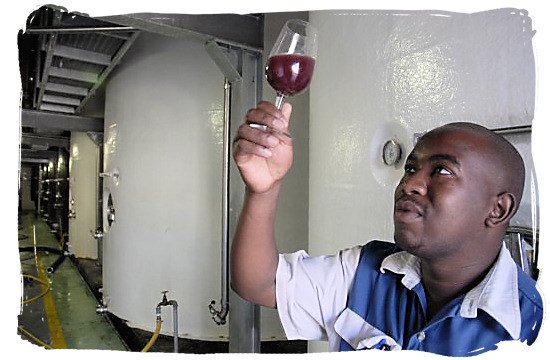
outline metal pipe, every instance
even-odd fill
[[[530,125],[524,125],[520,126],[506,127],[494,129],[492,131],[496,133],[501,135],[508,134],[514,134],[530,132],[532,131],[532,126]]]
[[[160,318],[161,312],[161,306],[173,306],[173,333],[174,353],[179,353],[178,342],[179,337],[178,322],[178,303],[174,300],[167,300],[166,295],[167,291],[163,291],[163,298],[161,302],[157,306],[156,310],[157,318]]]
[[[236,131],[236,124],[230,124],[229,119],[233,118],[238,119],[243,118],[245,110],[256,103],[261,97],[262,84],[256,79],[262,79],[262,68],[259,55],[249,54],[243,49],[223,49],[218,43],[208,41],[205,45],[206,50],[231,85],[231,89],[227,88],[225,94],[226,103],[225,110],[227,128]],[[210,310],[213,320],[219,324],[225,323],[226,315],[229,328],[229,353],[260,353],[260,310],[259,306],[246,301],[233,292],[224,287],[229,295],[225,312],[217,313],[212,306],[215,302],[210,303]],[[240,206],[242,192],[244,189],[239,177],[233,172],[227,175],[235,186],[229,186],[231,191],[228,197],[232,206]],[[228,212],[230,234],[234,230],[235,218],[234,213]],[[226,135],[225,141],[230,150],[231,144]],[[257,84],[251,87],[250,84]],[[228,285],[229,280],[225,280]]]
[[[71,179],[69,178],[55,178],[53,179],[48,179],[42,180],[46,183],[53,182],[59,183],[58,182],[64,181],[68,181]]]
[[[95,183],[96,187],[95,199],[96,215],[95,219],[96,233],[99,229],[103,235],[103,214],[101,205],[103,197],[103,179],[98,176]],[[98,145],[96,149],[96,171],[101,172],[103,168],[103,145]],[[102,240],[103,236],[101,238],[96,238],[97,242],[97,250],[98,260],[99,264],[103,265],[103,244]]]
[[[128,26],[106,26],[102,27],[101,26],[97,27],[51,27],[29,28],[25,29],[25,33],[30,34],[55,33],[76,33],[99,32],[123,32],[136,31],[136,29],[132,27]]]
[[[37,199],[36,208],[37,214],[40,214],[42,205],[41,201],[43,189],[42,188],[42,181],[43,173],[42,166],[39,166],[38,177],[38,182]]]
[[[229,222],[229,191],[230,184],[229,180],[230,149],[231,144],[230,135],[230,112],[231,84],[226,77],[224,85],[224,142],[223,175],[223,200],[222,237],[222,299],[227,310],[229,303]]]
[[[524,253],[523,238],[522,234],[518,232],[519,233],[514,233],[515,237],[514,241],[515,239],[518,248],[519,254],[519,260],[521,269],[524,271],[528,270],[527,266],[524,262]]]
[[[214,308],[215,302],[216,301],[212,300],[209,307],[212,318],[218,325],[222,325],[226,323],[226,319],[229,309],[229,175],[230,153],[230,102],[231,86],[227,76],[224,83],[224,118],[223,141],[223,146],[222,201],[222,236],[221,259],[221,306],[219,311]]]
[[[523,270],[528,272],[535,280],[538,279],[539,274],[538,261],[538,246],[539,230],[520,226],[509,226],[506,231],[506,235],[510,238],[510,241],[516,240],[515,241],[519,249],[519,253],[520,259],[518,260]],[[532,256],[528,257],[524,250],[524,241],[532,247]]]
[[[174,300],[170,300],[169,303],[173,308],[173,329],[174,353],[178,353],[179,352],[178,345],[178,338],[179,340],[178,331],[178,306],[176,301]]]

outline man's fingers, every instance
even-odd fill
[[[276,146],[280,143],[280,139],[277,134],[269,131],[265,131],[268,130],[261,127],[264,125],[252,126],[248,124],[242,124],[238,130],[237,137],[268,148],[272,148]]]
[[[288,133],[289,121],[292,108],[288,102],[283,105],[282,111],[278,109],[271,103],[262,100],[257,107],[249,110],[246,115],[246,122],[250,124],[252,123],[257,124],[266,125],[267,127]]]
[[[255,155],[260,157],[267,158],[271,157],[272,151],[268,148],[258,144],[242,138],[241,138],[234,141],[235,150],[234,155],[235,153],[235,159],[238,165],[241,160],[245,160],[249,158],[250,155]]]

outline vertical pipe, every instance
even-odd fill
[[[36,218],[40,218],[41,202],[43,188],[42,190],[42,183],[43,169],[42,171],[43,166],[41,163],[38,167],[38,184],[36,198],[37,199],[36,206]]]
[[[518,232],[514,234],[518,249],[520,265],[521,268],[524,272],[526,269],[526,267],[524,263],[524,255],[523,236],[520,232]]]
[[[230,141],[231,126],[230,118],[242,119],[245,110],[255,105],[261,96],[261,89],[262,67],[259,63],[262,54],[257,52],[247,53],[242,48],[236,49],[223,49],[213,40],[205,44],[206,50],[225,76],[224,107],[224,173],[223,220],[222,267],[222,309],[217,311],[214,307],[215,301],[212,301],[209,307],[214,321],[218,324],[225,324],[225,318],[229,315],[229,353],[260,353],[260,311],[259,306],[246,301],[229,289],[229,235],[234,229],[235,218],[230,212],[230,198],[234,207],[240,207],[242,203],[242,196],[245,192],[239,177],[233,178],[233,184],[239,184],[233,187],[233,195],[229,192],[231,188],[229,183],[235,175],[229,171],[231,142]],[[231,303],[231,315],[229,311],[229,303]]]
[[[229,180],[230,144],[231,146],[230,137],[230,112],[231,90],[231,85],[226,76],[224,83],[224,118],[223,141],[223,195],[222,204],[223,208],[222,213],[222,259],[221,263],[222,269],[222,312],[225,307],[225,314],[227,313],[229,302],[229,217]]]
[[[103,141],[101,141],[97,144],[96,153],[96,168],[97,176],[95,182],[96,189],[95,196],[95,203],[96,215],[95,228],[91,230],[94,232],[100,229],[103,233],[103,208],[102,204],[103,200],[103,178],[98,175],[103,171]],[[103,265],[103,237],[97,239],[97,256],[99,264]]]
[[[178,343],[179,336],[178,331],[178,306],[176,301],[172,299],[171,303],[173,307],[173,329],[174,353],[178,353],[179,352]]]
[[[230,139],[231,127],[230,116],[231,118],[231,84],[241,80],[241,76],[226,54],[215,41],[210,41],[205,44],[205,49],[212,59],[218,66],[224,75],[224,110],[223,145],[222,204],[222,230],[221,269],[222,277],[221,281],[222,303],[219,311],[214,308],[215,301],[212,301],[209,307],[214,321],[220,325],[226,323],[226,319],[229,309],[229,236],[230,232],[229,228],[230,218],[229,204],[230,178],[230,151],[231,143]]]
[[[538,230],[539,226],[538,215],[537,193],[538,193],[537,189],[536,176],[534,169],[531,169],[531,179],[530,183],[531,195],[531,211],[532,245],[533,250],[532,257],[532,273],[535,279],[538,279]]]
[[[223,153],[222,188],[222,230],[221,253],[221,306],[219,310],[214,309],[215,301],[212,301],[209,306],[210,312],[214,321],[219,325],[225,324],[227,315],[229,310],[229,189],[229,183],[230,175],[229,171],[230,157],[230,115],[231,87],[229,79],[225,76],[224,85],[224,114],[223,137]]]

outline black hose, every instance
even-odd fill
[[[64,260],[65,260],[66,256],[66,255],[62,254],[64,255],[60,255],[54,263],[49,267],[46,270],[47,273],[50,274],[54,273]]]
[[[27,247],[19,247],[19,252],[35,252],[33,251],[49,252],[54,253],[62,255],[64,254],[64,251],[60,249],[53,248],[44,246],[39,246],[33,247],[35,246],[31,246]]]
[[[36,251],[47,252],[58,254],[60,255],[52,265],[46,269],[46,273],[50,274],[54,273],[57,269],[60,266],[67,256],[66,252],[62,250],[43,246],[38,246],[36,247],[19,247],[19,252],[32,252]]]

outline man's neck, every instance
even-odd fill
[[[427,303],[427,321],[429,321],[450,301],[458,296],[466,293],[479,284],[486,275],[494,262],[488,264],[480,262],[472,263],[466,265],[462,264],[454,266],[448,263],[441,265],[442,261],[435,265],[422,259],[421,266],[422,280],[426,295]]]

